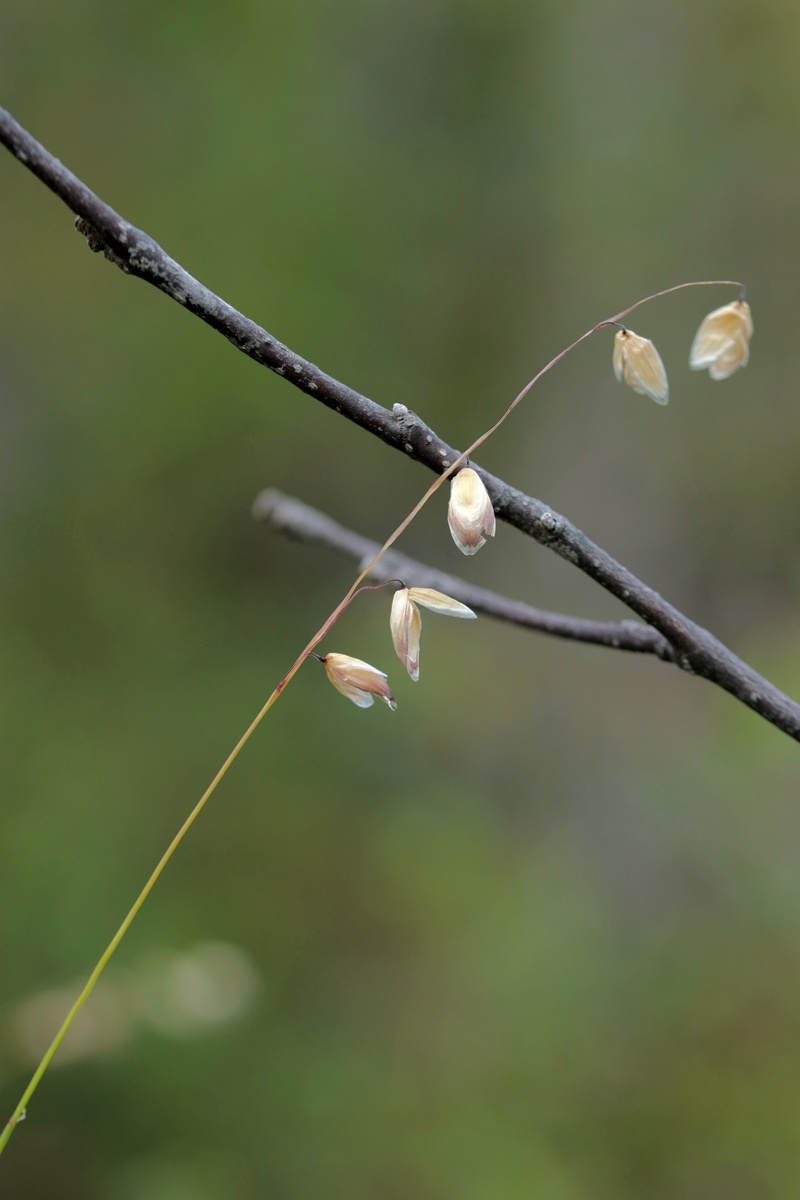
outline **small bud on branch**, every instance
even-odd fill
[[[454,542],[465,555],[475,554],[485,543],[486,537],[495,537],[495,516],[491,500],[480,477],[472,468],[465,467],[452,478],[448,514],[448,523]]]
[[[724,380],[741,367],[746,366],[749,358],[749,344],[754,329],[749,306],[745,300],[739,299],[708,314],[703,321],[695,337],[690,354],[690,366],[694,371],[708,368],[712,380]]]
[[[617,379],[623,381],[637,393],[647,395],[660,404],[666,405],[669,398],[669,388],[665,369],[661,359],[653,343],[622,327],[615,337],[613,353],[613,368]]]
[[[476,614],[466,605],[436,590],[424,587],[400,588],[393,597],[390,624],[394,648],[413,681],[417,681],[419,677],[419,650],[421,623],[420,605],[441,614],[463,618],[475,618]]]

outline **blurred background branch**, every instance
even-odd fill
[[[398,578],[406,585],[436,589],[466,604],[476,612],[522,627],[558,637],[622,650],[651,654],[665,661],[674,661],[674,648],[654,629],[634,621],[600,622],[542,610],[423,564],[394,550],[389,550],[372,569],[369,576],[379,583]],[[361,570],[380,552],[380,544],[344,527],[329,516],[275,489],[264,489],[253,503],[253,517],[274,529],[304,543],[328,546],[359,563]]]

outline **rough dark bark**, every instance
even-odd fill
[[[148,236],[118,215],[17,123],[5,110],[0,109],[0,141],[74,212],[92,250],[101,251],[122,270],[146,280],[206,322],[246,355],[282,376],[298,388],[440,475],[460,454],[439,437],[418,417],[399,405],[391,412],[326,374],[294,352],[197,281]],[[539,500],[529,496],[471,463],[482,477],[499,516],[580,569],[661,634],[671,647],[670,657],[682,669],[712,681],[793,738],[800,741],[800,707],[719,642],[628,571],[566,519]]]

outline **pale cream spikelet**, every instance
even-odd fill
[[[386,681],[386,674],[362,660],[340,653],[328,653],[322,660],[329,680],[337,690],[359,707],[364,708],[372,706],[376,695],[393,710],[397,709],[395,699]]]
[[[738,369],[747,365],[749,357],[749,345],[753,330],[751,311],[746,301],[739,299],[708,314],[701,324],[693,342],[690,354],[690,367],[694,370],[708,369],[712,380],[725,380]]]
[[[441,614],[463,618],[475,618],[476,614],[465,605],[437,590],[421,587],[403,588],[396,591],[393,598],[390,620],[390,627],[395,651],[414,682],[419,679],[419,650],[421,623],[420,605]]]
[[[465,555],[473,555],[485,544],[486,538],[495,536],[495,515],[489,495],[481,479],[472,468],[464,467],[452,479],[448,513],[448,523],[454,542]]]
[[[653,343],[648,339],[643,338],[629,330],[622,328],[616,334],[613,352],[613,367],[616,378],[623,381],[637,393],[647,395],[661,405],[667,404],[669,396],[668,381],[663,363]]]

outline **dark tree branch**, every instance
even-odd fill
[[[124,271],[146,280],[205,321],[249,357],[288,379],[293,385],[439,474],[459,454],[402,405],[390,412],[331,377],[289,349],[193,278],[149,237],[119,216],[18,124],[6,111],[0,108],[0,141],[75,213],[92,249],[101,250]],[[677,665],[716,684],[795,739],[800,741],[800,707],[738,658],[709,633],[665,601],[564,518],[537,499],[528,496],[473,464],[485,483],[499,517],[566,559],[627,605],[638,616],[659,631],[671,645]]]
[[[434,588],[466,604],[476,612],[529,629],[566,639],[640,653],[652,654],[665,661],[674,661],[674,652],[670,644],[653,628],[633,621],[605,622],[573,617],[536,608],[425,565],[391,549],[371,569],[369,577],[381,583],[394,579],[402,580],[407,586]],[[264,489],[253,503],[253,514],[256,519],[297,540],[311,544],[326,545],[358,561],[360,570],[372,562],[381,549],[380,544],[343,527],[327,515],[275,489]]]

